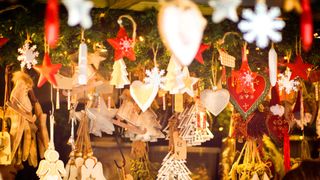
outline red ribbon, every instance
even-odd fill
[[[287,129],[285,129],[283,133],[283,148],[284,158],[284,162],[285,170],[286,172],[290,170],[290,144],[289,135]]]

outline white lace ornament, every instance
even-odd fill
[[[292,72],[288,69],[283,73],[285,74],[279,74],[279,77],[277,83],[278,81],[279,89],[280,91],[285,90],[286,93],[289,94],[290,94],[292,90],[293,91],[297,92],[298,91],[298,87],[300,83],[297,81],[293,79],[294,80],[290,80],[290,79]]]

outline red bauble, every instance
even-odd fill
[[[59,36],[59,14],[58,16],[59,11],[58,0],[48,0],[45,15],[45,37],[48,44],[51,48],[57,47],[56,46]]]
[[[107,40],[115,50],[114,55],[114,61],[116,61],[123,58],[123,57],[127,57],[129,60],[134,61],[136,60],[133,44],[134,44],[133,40],[130,38],[128,36],[124,27],[120,27],[119,32],[118,30],[117,37],[115,38],[111,38],[107,39]]]
[[[57,86],[57,81],[56,83],[55,75],[59,70],[61,68],[62,64],[52,64],[49,56],[46,52],[44,58],[42,65],[40,66],[38,65],[34,66],[34,68],[40,75],[38,82],[37,87],[40,87],[47,81],[52,84],[56,86]]]
[[[204,64],[204,59],[203,61],[202,53],[210,47],[210,45],[205,44],[201,44],[195,57],[195,58],[200,64]]]
[[[9,40],[8,38],[0,38],[0,47],[1,47],[6,44]]]
[[[300,23],[300,33],[302,42],[302,46],[305,51],[309,51],[311,49],[313,38],[313,27],[312,12],[310,6],[310,1],[308,0],[301,0],[302,11]]]

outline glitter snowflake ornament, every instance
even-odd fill
[[[19,54],[20,54],[17,59],[21,62],[20,63],[21,68],[24,68],[26,66],[27,69],[31,69],[33,65],[35,65],[39,62],[36,59],[39,55],[38,51],[36,51],[36,45],[33,45],[31,48],[29,42],[26,42],[23,46],[23,47],[18,49]]]
[[[278,82],[279,88],[280,91],[285,90],[286,93],[289,94],[290,94],[292,90],[293,91],[297,92],[298,91],[298,87],[300,83],[294,79],[292,80],[290,80],[292,73],[290,70],[291,69],[287,69],[284,73],[285,74],[279,74]]]
[[[238,28],[244,33],[244,38],[247,42],[251,43],[256,40],[256,45],[261,48],[267,47],[269,43],[269,39],[274,42],[279,42],[282,40],[282,36],[279,31],[283,29],[285,25],[284,21],[278,19],[281,13],[280,8],[276,7],[272,7],[268,12],[267,4],[259,2],[256,3],[254,12],[249,9],[244,9],[242,13],[243,20],[238,24]]]

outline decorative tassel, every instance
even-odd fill
[[[320,137],[320,101],[318,101],[318,113],[316,121],[316,132],[318,136],[319,139]]]
[[[67,97],[67,105],[69,111],[71,108],[71,92],[72,91],[68,90]]]
[[[285,129],[283,133],[283,148],[284,158],[284,162],[285,170],[286,172],[290,170],[290,143],[288,131]]]
[[[56,89],[56,109],[60,109],[60,96],[59,89]]]
[[[314,84],[315,88],[315,97],[316,101],[319,101],[319,82],[315,82]]]

